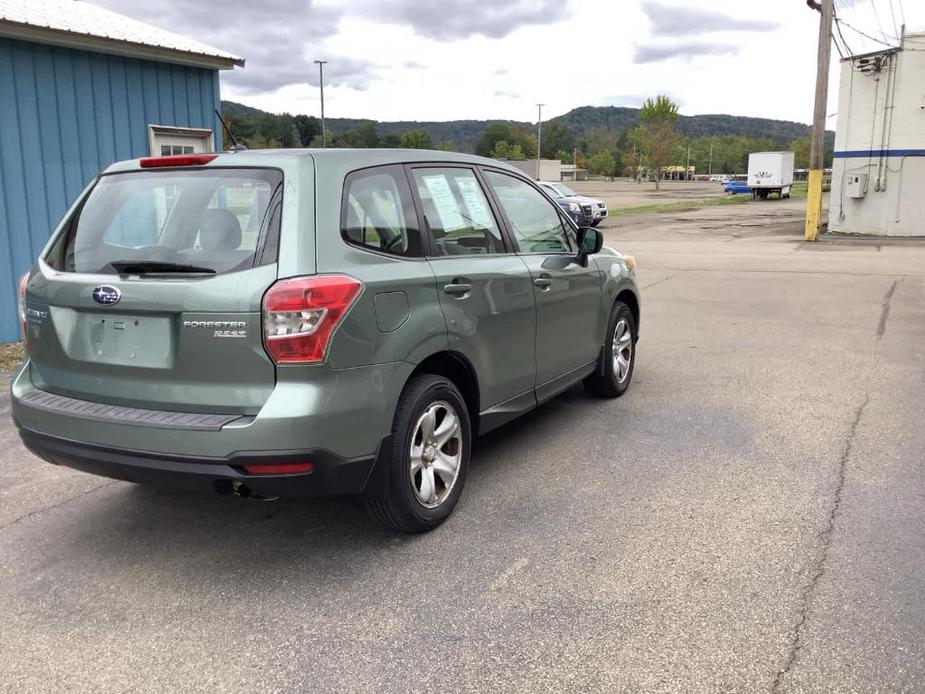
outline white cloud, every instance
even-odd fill
[[[643,97],[665,92],[681,103],[684,114],[725,113],[810,122],[812,113],[818,16],[800,0],[776,3],[770,18],[767,3],[749,0],[735,4],[697,0],[579,0],[551,2],[508,0],[479,5],[467,0],[433,0],[425,6],[410,0],[269,0],[260,4],[239,0],[93,0],[99,4],[174,31],[186,33],[247,58],[247,68],[222,75],[223,96],[272,111],[318,113],[316,58],[326,59],[326,115],[396,120],[505,119],[535,121],[537,101],[545,103],[544,118],[587,104],[637,105]],[[868,1],[852,6],[839,2],[841,18],[874,36],[882,36]],[[925,31],[925,3],[905,2],[908,27]],[[878,45],[843,28],[852,50],[875,50]],[[884,33],[895,33],[887,2],[878,2]],[[837,78],[832,80],[831,104],[836,103]]]

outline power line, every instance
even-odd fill
[[[894,8],[893,0],[889,0],[890,12],[896,38],[899,39],[900,35],[899,29],[897,25],[896,16]]]
[[[836,8],[833,6],[833,14],[837,31],[846,52],[848,56],[853,55],[853,52],[848,45],[841,30],[840,21],[838,17]],[[838,48],[840,56],[844,58],[846,54],[843,54],[836,40],[836,47]]]
[[[880,19],[879,14],[875,0],[870,0],[870,3],[873,9],[874,15],[880,32],[884,39],[884,42],[888,41],[888,38],[884,30]]]
[[[837,23],[847,28],[864,37],[875,42],[886,46],[890,48],[897,48],[894,45],[871,35],[856,28],[843,20],[839,19]]]

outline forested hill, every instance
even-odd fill
[[[677,130],[683,136],[693,138],[697,137],[735,135],[754,139],[765,138],[788,142],[806,137],[810,134],[810,125],[795,122],[753,117],[734,116],[725,114],[709,114],[705,115],[687,116],[681,115],[677,122]],[[639,122],[639,108],[607,106],[601,107],[583,106],[553,120],[561,120],[573,135],[580,136],[593,128],[602,128],[621,132],[637,126]]]
[[[691,116],[679,116],[677,128],[680,134],[689,138],[734,135],[753,139],[764,138],[787,143],[809,136],[810,129],[808,125],[790,121],[716,114]],[[499,123],[530,129],[535,128],[535,123],[500,120],[406,121],[376,121],[372,119],[338,118],[326,118],[326,128],[336,136],[364,124],[375,123],[380,134],[399,134],[412,130],[422,129],[428,132],[435,143],[449,141],[462,151],[474,151],[477,139],[488,124]],[[639,108],[608,106],[601,107],[584,106],[552,119],[550,123],[559,122],[576,138],[584,137],[592,130],[605,129],[619,136],[639,123]],[[273,116],[264,111],[233,102],[222,101],[222,111],[236,122],[246,121],[256,126],[259,121]],[[827,139],[832,143],[835,135],[830,132]]]

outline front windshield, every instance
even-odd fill
[[[558,192],[561,196],[566,197],[576,196],[578,194],[565,185],[560,183],[554,184],[553,186]]]
[[[555,186],[547,184],[541,184],[541,186],[545,192],[546,192],[552,197],[557,199],[563,197],[562,193],[558,190]]]

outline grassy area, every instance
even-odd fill
[[[807,198],[807,193],[808,183],[805,181],[795,181],[791,189],[791,198]]]
[[[735,204],[740,204],[751,201],[751,195],[737,194],[739,195],[725,195],[721,197],[698,199],[665,203],[613,209],[609,210],[609,216],[613,217],[647,213],[661,213],[685,211],[698,209],[704,207]]]
[[[0,344],[0,371],[10,371],[14,369],[19,365],[23,358],[23,347],[21,342],[16,342],[7,344]]]

